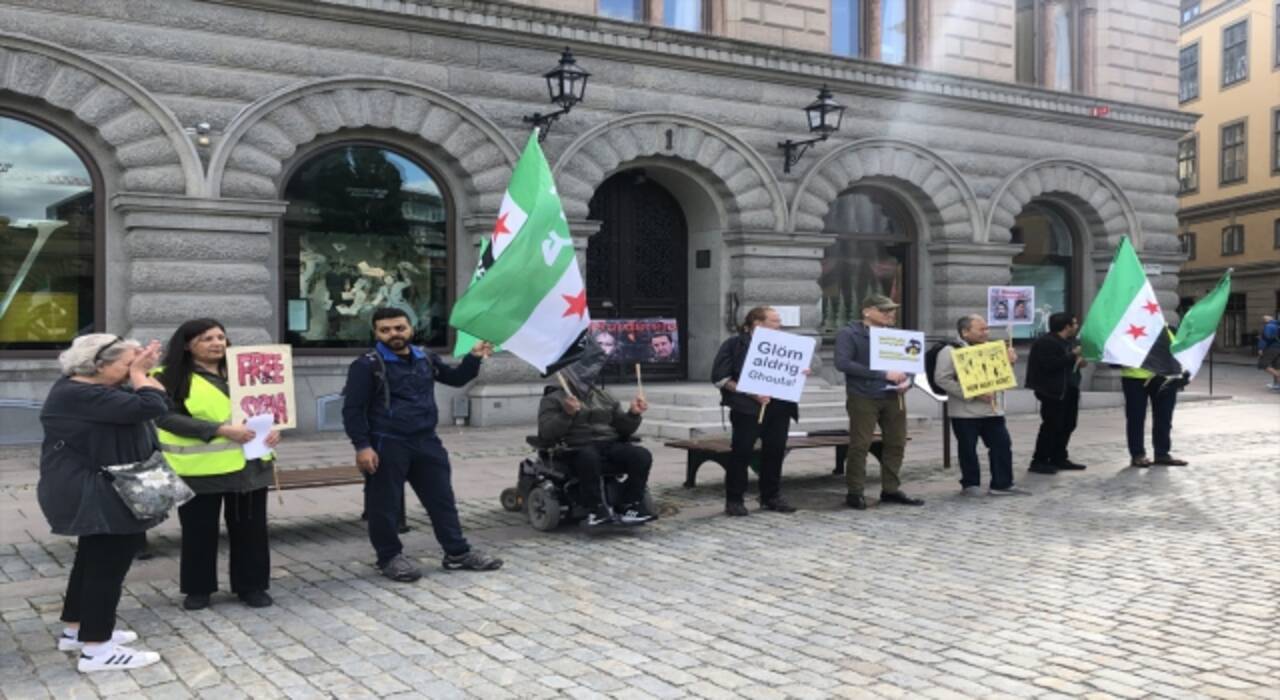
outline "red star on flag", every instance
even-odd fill
[[[492,239],[495,244],[500,234],[511,234],[510,230],[506,226],[506,220],[508,216],[508,212],[503,212],[498,218],[492,233]]]
[[[1141,337],[1146,336],[1145,328],[1137,325],[1130,324],[1128,330],[1124,333],[1131,335],[1136,340]]]
[[[1154,314],[1158,313],[1160,309],[1159,305],[1153,300],[1149,300],[1142,308],[1146,309],[1149,313]]]
[[[568,303],[568,308],[561,317],[567,317],[575,314],[581,319],[587,309],[587,300],[585,287],[576,295],[561,294],[562,298]]]

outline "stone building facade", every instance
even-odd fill
[[[872,46],[835,55],[834,3],[708,2],[699,33],[593,17],[589,4],[552,1],[549,8],[481,1],[297,0],[0,0],[0,118],[57,138],[82,160],[94,204],[84,229],[80,328],[162,340],[185,318],[215,315],[237,343],[283,342],[315,332],[319,340],[297,352],[300,426],[308,430],[336,428],[338,393],[357,342],[321,338],[361,319],[340,317],[333,308],[355,309],[361,275],[386,280],[382,293],[433,274],[441,292],[416,291],[422,322],[439,324],[474,269],[479,242],[489,235],[512,167],[530,131],[521,116],[547,110],[541,77],[567,44],[591,75],[585,101],[552,127],[544,143],[585,269],[594,314],[679,317],[683,363],[667,377],[701,381],[732,319],[758,303],[794,308],[798,331],[829,338],[869,290],[896,294],[910,326],[944,334],[957,316],[982,308],[989,284],[1042,283],[1058,308],[1086,309],[1122,236],[1131,236],[1144,260],[1173,271],[1184,258],[1177,237],[1176,143],[1194,121],[1175,109],[1177,14],[1159,2],[930,0],[905,4],[913,21],[894,65]],[[397,257],[325,283],[305,237],[327,241],[330,259],[362,239],[333,237],[316,215],[331,203],[318,193],[303,207],[284,193],[307,179],[317,158],[353,144],[379,150],[400,172],[392,176],[416,202],[435,202],[424,216],[395,215],[419,254],[397,272]],[[11,335],[0,354],[0,443],[36,435],[35,413],[55,372],[54,351]],[[473,425],[528,421],[542,383],[519,361],[501,356],[487,363],[477,385],[442,397],[443,416],[468,414]],[[847,108],[840,130],[786,172],[778,141],[806,136],[802,110],[824,83]],[[854,2],[859,17],[883,28],[892,7]],[[1176,307],[1176,275],[1153,279],[1165,309]],[[9,230],[36,237],[35,217],[7,215]],[[350,185],[340,196],[386,198],[388,188]],[[612,266],[609,278],[592,280],[592,263]],[[1053,36],[1070,38],[1072,50],[1052,47]],[[625,288],[596,293],[627,274]],[[64,219],[50,203],[44,219]]]

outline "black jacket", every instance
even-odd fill
[[[1034,341],[1029,354],[1025,387],[1035,391],[1039,396],[1056,400],[1063,400],[1071,389],[1078,389],[1079,380],[1076,368],[1077,357],[1071,352],[1075,344],[1072,339],[1063,338],[1056,334],[1052,333],[1042,336]]]
[[[593,387],[585,398],[581,397],[582,407],[578,413],[571,416],[563,409],[564,390],[556,389],[544,395],[540,402],[538,418],[538,435],[540,440],[549,444],[562,442],[571,447],[578,447],[596,442],[613,441],[631,436],[639,428],[643,416],[630,413],[629,408],[622,405],[601,387]]]
[[[717,352],[712,365],[711,382],[720,386],[721,405],[729,407],[732,412],[758,415],[760,405],[751,395],[736,391],[730,391],[723,386],[723,381],[727,379],[738,383],[750,343],[750,334],[740,333],[725,340]],[[798,405],[794,402],[771,398],[771,403],[775,403],[784,410],[791,419],[798,421]]]
[[[374,351],[359,358],[351,364],[344,390],[343,419],[344,429],[357,450],[375,446],[382,438],[409,439],[433,436],[438,420],[438,411],[434,396],[434,381],[451,386],[460,387],[475,379],[479,372],[481,358],[468,354],[456,367],[448,365],[437,355],[427,350],[415,347],[408,358],[399,357],[379,342]],[[375,353],[381,358],[386,375],[379,381],[379,359]]]
[[[54,534],[75,536],[140,533],[165,519],[139,520],[132,514],[101,471],[101,467],[142,461],[152,454],[157,444],[150,422],[163,416],[170,410],[171,403],[163,391],[151,388],[134,390],[80,382],[64,377],[56,381],[45,400],[40,417],[44,433],[37,493],[39,504]]]

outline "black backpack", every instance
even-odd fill
[[[946,392],[936,383],[935,376],[938,355],[941,350],[946,347],[962,347],[962,344],[956,341],[947,340],[934,343],[928,350],[925,355],[925,372],[928,383],[931,389],[935,394],[944,395]]]

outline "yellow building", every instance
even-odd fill
[[[1210,291],[1225,269],[1234,267],[1233,288],[1218,340],[1225,347],[1251,346],[1260,328],[1262,314],[1273,314],[1280,306],[1280,3],[1275,0],[1228,0],[1224,2],[1183,1],[1179,62],[1179,102],[1183,110],[1201,115],[1195,130],[1180,142],[1178,167],[1180,239],[1188,258],[1181,270],[1179,293],[1184,308]]]

